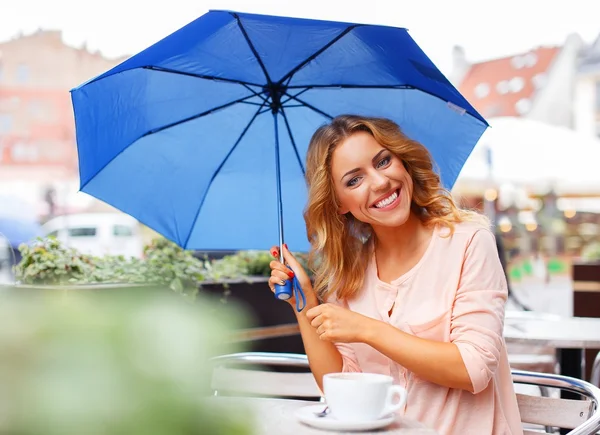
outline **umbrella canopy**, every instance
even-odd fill
[[[289,248],[300,251],[309,249],[302,214],[306,201],[304,156],[311,136],[316,129],[337,115],[348,113],[389,118],[399,124],[407,135],[429,147],[445,185],[450,188],[487,123],[445,78],[404,29],[379,26],[267,16],[213,10],[121,64],[72,91],[77,137],[81,190],[117,207],[185,248],[209,250],[267,249],[280,239],[284,221]]]
[[[581,134],[567,128],[550,125],[539,121],[512,117],[489,118],[490,128],[484,133],[461,171],[455,187],[456,192],[483,191],[486,187],[486,179],[493,185],[500,185],[504,183],[511,183],[535,190],[544,191],[553,188],[557,193],[580,192],[593,192],[600,193],[600,172],[597,165],[600,160],[600,140],[594,136]]]

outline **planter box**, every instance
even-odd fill
[[[290,329],[289,325],[296,325],[297,323],[294,312],[287,302],[277,300],[269,289],[266,277],[250,277],[245,280],[225,280],[217,282],[203,282],[199,292],[220,298],[227,292],[226,300],[230,303],[234,303],[247,311],[254,319],[253,325],[249,325],[252,329],[259,330],[263,328],[267,330],[278,329],[274,327],[282,327],[281,329]],[[271,352],[305,353],[300,334],[294,334],[281,337],[276,337],[250,341],[246,342],[248,351]]]
[[[600,262],[574,262],[572,267],[573,289],[573,315],[579,317],[589,317],[600,318]],[[586,368],[585,379],[589,381],[592,366],[595,358],[600,349],[586,349],[585,354]]]
[[[217,299],[223,299],[228,303],[235,304],[248,312],[253,321],[248,327],[252,330],[250,336],[260,336],[271,335],[271,338],[249,339],[244,342],[247,351],[287,353],[305,353],[301,338],[295,328],[297,321],[292,309],[286,302],[276,300],[268,287],[267,278],[261,277],[250,277],[246,279],[235,280],[209,281],[203,282],[199,291],[202,295]],[[0,285],[0,294],[8,292],[30,292],[34,293],[45,292],[63,292],[82,291],[109,292],[114,289],[120,292],[124,290],[141,291],[157,290],[158,286],[114,284],[86,284],[84,285]],[[161,287],[159,291],[171,291]],[[282,333],[287,335],[279,337]]]

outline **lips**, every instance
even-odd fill
[[[380,197],[375,201],[373,203],[371,206],[372,208],[376,208],[378,209],[383,208],[391,204],[396,200],[399,195],[399,193],[400,189],[396,189]]]

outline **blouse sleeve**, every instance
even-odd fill
[[[460,280],[452,310],[450,333],[450,339],[458,348],[470,377],[474,394],[479,393],[487,387],[498,366],[501,353],[504,345],[503,336],[504,308],[507,297],[507,285],[505,275],[497,252],[494,235],[488,229],[483,229],[476,231],[466,248]]]
[[[340,353],[342,357],[343,363],[342,372],[362,372],[359,364],[354,350],[351,344],[347,343],[334,343],[336,347]],[[333,295],[327,299],[327,303],[329,303],[340,306],[344,308],[349,309],[349,308],[345,302],[338,301]]]

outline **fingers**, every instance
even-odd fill
[[[307,318],[311,321],[317,317],[322,314],[323,310],[326,308],[327,304],[321,304],[308,310],[306,313]]]
[[[282,277],[286,279],[289,278],[293,278],[295,275],[293,271],[290,268],[276,260],[272,260],[269,265],[273,274],[275,272],[286,275]]]
[[[329,334],[330,329],[331,329],[329,321],[324,321],[324,322],[319,325],[319,326],[315,327],[315,331],[319,338],[319,339],[323,340],[327,340],[328,339],[330,335]]]
[[[301,267],[299,263],[293,255],[292,255],[287,246],[287,244],[283,244],[283,252],[284,262],[290,265],[292,269],[297,269],[297,268]],[[270,250],[271,253],[274,257],[279,258],[279,247],[275,246],[273,246]]]
[[[271,275],[271,276],[268,281],[269,286],[274,293],[275,289],[275,285],[285,285],[286,281],[287,281],[287,277],[283,278],[279,276],[277,276]]]

